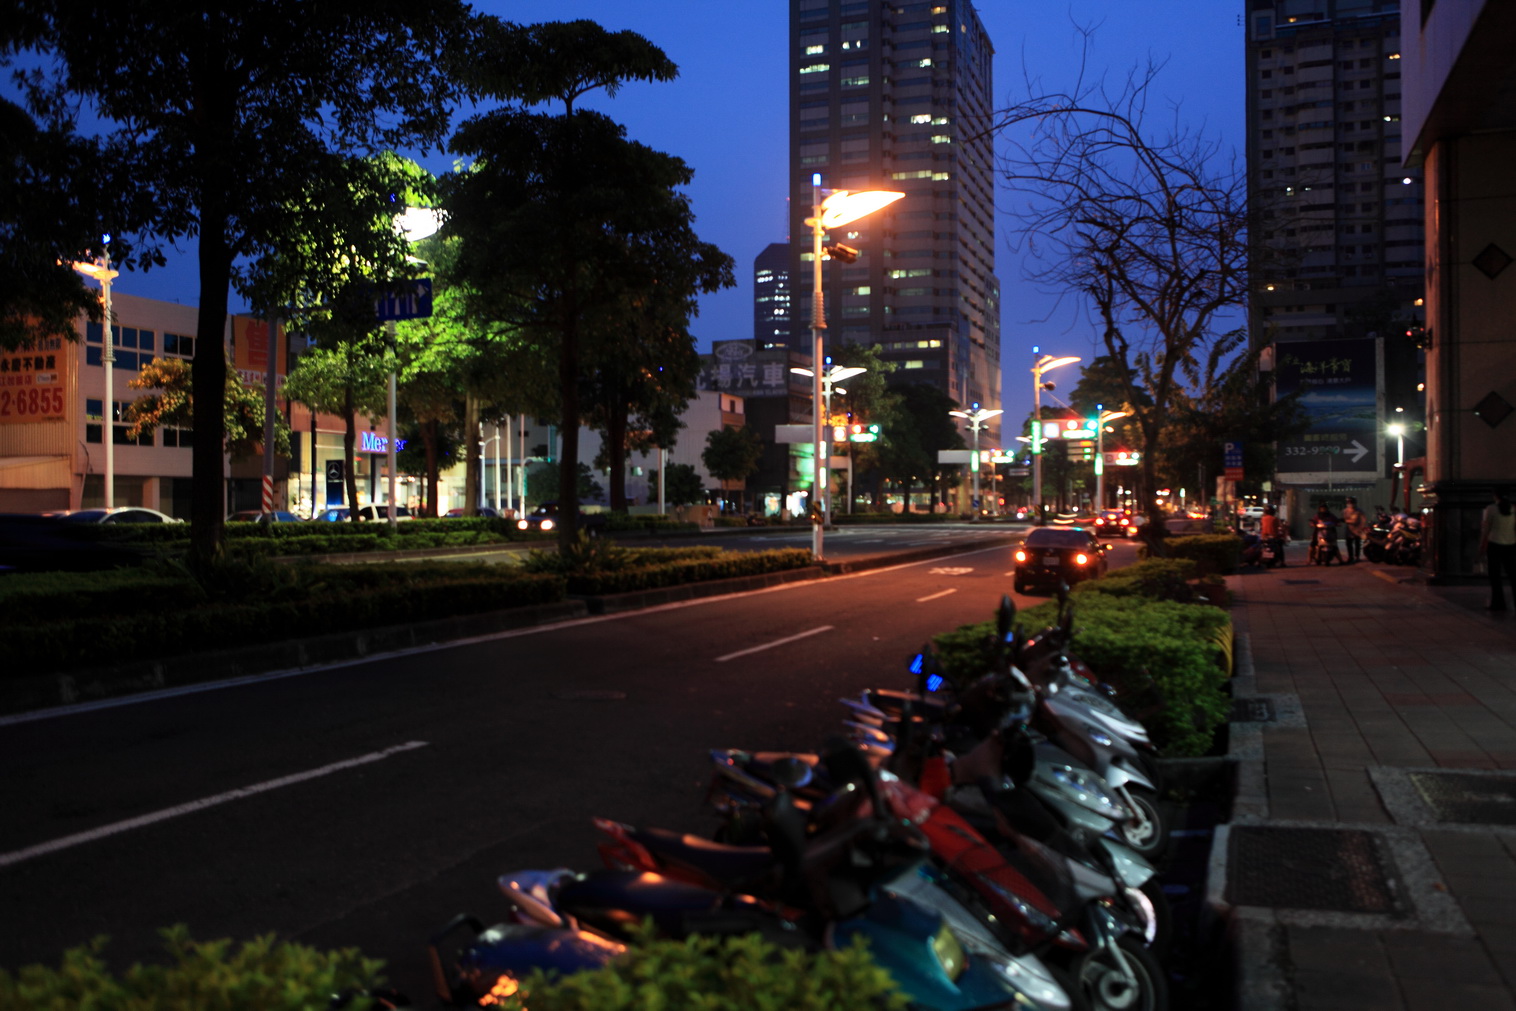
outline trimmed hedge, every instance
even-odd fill
[[[683,941],[641,939],[603,968],[554,978],[538,971],[524,980],[515,994],[504,998],[500,1005],[508,1011],[594,1011],[778,1011],[904,1011],[910,1003],[886,971],[872,959],[861,937],[848,948],[810,953],[797,948],[780,948],[754,935],[739,937],[691,937]]]
[[[1161,751],[1173,758],[1208,754],[1217,729],[1227,721],[1231,702],[1224,688],[1231,673],[1231,622],[1225,611],[1211,606],[1156,599],[1137,592],[1145,577],[1125,580],[1122,588],[1101,585],[1119,582],[1111,576],[1079,584],[1072,592],[1075,603],[1074,651],[1103,680],[1114,685],[1121,700],[1141,718]],[[989,670],[993,655],[994,622],[964,626],[933,639],[946,675],[964,684]],[[1017,613],[1016,628],[1020,635],[1032,635],[1057,621],[1057,603],[1051,602]]]
[[[778,549],[760,552],[723,554],[715,557],[673,559],[619,569],[575,573],[568,576],[568,593],[593,596],[664,588],[676,585],[806,568],[813,564],[809,549]]]
[[[1240,566],[1242,539],[1234,534],[1197,534],[1164,539],[1166,557],[1172,559],[1187,559],[1196,563],[1198,576],[1235,574]],[[1139,549],[1139,557],[1145,559],[1150,555],[1146,544]]]
[[[23,574],[7,577],[4,615],[11,670],[36,672],[145,659],[265,642],[272,636],[291,638],[387,626],[400,614],[408,622],[563,601],[567,595],[561,575],[524,573],[513,567],[435,562],[371,565],[278,564],[232,560],[202,579],[125,570],[110,574],[110,583],[97,590],[89,585],[101,574],[75,575],[72,586],[59,574],[46,574],[47,581]]]
[[[334,994],[376,986],[384,962],[367,958],[354,948],[326,952],[289,942],[277,942],[271,933],[235,947],[230,939],[195,942],[182,924],[160,931],[173,961],[167,965],[134,964],[117,978],[99,955],[107,942],[103,936],[65,953],[57,969],[37,964],[11,972],[0,968],[0,1009],[7,1011],[51,1011],[55,1009],[150,1009],[157,1011],[303,1011],[327,1007]]]
[[[867,512],[869,513],[834,514],[831,521],[836,525],[856,525],[906,523],[939,523],[956,522],[960,520],[960,516],[954,513],[892,512]]]

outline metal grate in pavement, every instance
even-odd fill
[[[1386,869],[1390,864],[1371,833],[1362,830],[1244,825],[1231,827],[1227,899],[1233,904],[1289,909],[1378,914],[1398,918],[1407,915],[1398,903]]]
[[[1231,723],[1254,722],[1276,722],[1276,712],[1273,699],[1265,697],[1242,697],[1233,699],[1229,719]]]
[[[1409,773],[1408,777],[1422,798],[1432,810],[1437,822],[1505,826],[1516,825],[1516,776],[1483,773],[1418,771]]]

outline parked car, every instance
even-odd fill
[[[389,515],[389,505],[372,505],[361,506],[357,513],[358,519],[362,521],[382,520],[387,522]],[[399,506],[396,515],[397,522],[415,519],[408,506]]]
[[[183,523],[185,521],[153,509],[142,507],[129,506],[110,508],[91,508],[67,511],[60,511],[43,514],[49,516],[59,518],[68,523],[141,524]]]
[[[1092,531],[1086,528],[1049,526],[1033,529],[1014,551],[1015,566],[1013,580],[1014,592],[1023,593],[1032,588],[1054,589],[1060,581],[1072,585],[1082,580],[1099,577],[1107,571],[1106,553],[1112,545],[1100,543]]]
[[[347,521],[350,516],[350,510],[346,507],[328,507],[319,511],[312,517],[312,521],[319,522],[334,522]]]
[[[504,517],[508,518],[514,514],[514,510],[508,508],[503,511],[498,511],[492,507],[485,506],[477,509],[475,513],[477,517],[499,518]],[[444,517],[462,517],[466,515],[466,511],[462,508],[455,508],[447,511]]]
[[[559,521],[560,505],[556,500],[541,504],[517,522],[518,529],[525,531],[549,532],[557,529]],[[592,503],[581,503],[579,507],[580,528],[593,536],[605,528],[608,522],[608,513],[605,506]]]
[[[274,511],[270,513],[265,513],[260,510],[242,510],[229,514],[226,518],[226,522],[300,522],[300,518],[293,513],[285,511]]]
[[[151,547],[100,541],[89,535],[82,520],[70,524],[63,513],[43,514],[0,514],[0,572],[93,571],[140,564],[153,553]]]

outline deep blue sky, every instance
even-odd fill
[[[634,30],[662,48],[681,70],[671,83],[628,85],[614,98],[588,102],[626,125],[630,137],[684,159],[696,172],[689,192],[700,237],[719,246],[737,261],[738,287],[705,298],[692,328],[703,350],[714,340],[751,337],[751,261],[768,243],[786,240],[786,161],[788,154],[787,3],[782,0],[557,0],[551,5],[505,0],[478,0],[477,9],[519,22],[589,18],[612,30]],[[1243,40],[1237,0],[1068,0],[1064,4],[982,0],[977,5],[996,50],[994,91],[997,107],[1024,93],[1023,68],[1052,90],[1072,85],[1080,48],[1073,23],[1097,26],[1092,66],[1116,76],[1149,59],[1168,62],[1157,84],[1158,94],[1179,104],[1179,117],[1192,127],[1203,129],[1240,153],[1243,145]],[[1094,353],[1090,330],[1072,309],[1022,282],[1019,260],[1010,250],[1009,218],[1000,213],[996,265],[1003,287],[1002,342],[1005,410],[1012,417],[1024,417],[1031,409],[1031,346],[1089,357]],[[188,258],[167,270],[121,278],[117,290],[190,304],[198,299],[193,264]],[[1078,379],[1069,368],[1058,384],[1063,393]],[[450,160],[442,156],[427,161],[435,171],[447,170]]]

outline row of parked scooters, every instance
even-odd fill
[[[1363,544],[1363,557],[1370,562],[1403,565],[1416,565],[1420,563],[1422,538],[1422,523],[1420,518],[1406,513],[1398,513],[1392,517],[1379,509]]]
[[[1029,639],[1012,633],[1013,604],[1007,596],[998,607],[993,668],[961,685],[942,675],[929,649],[913,658],[911,690],[869,690],[847,700],[840,729],[817,754],[713,749],[707,803],[721,818],[715,839],[596,818],[606,870],[520,870],[499,876],[507,912],[496,926],[462,914],[434,934],[428,949],[437,993],[448,1004],[485,1007],[512,993],[535,968],[565,974],[608,965],[641,936],[632,927],[649,921],[660,938],[757,933],[779,945],[814,950],[846,947],[861,935],[916,1008],[1162,1011],[1168,1005],[1166,954],[1172,915],[1154,865],[1169,843],[1160,768],[1147,732],[1069,651],[1073,613],[1065,595],[1058,624]]]

